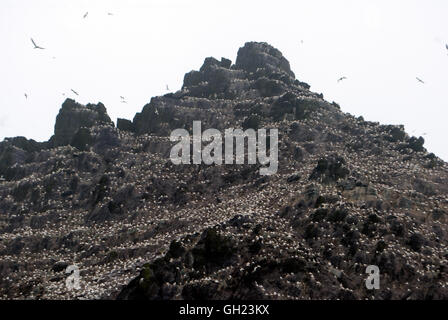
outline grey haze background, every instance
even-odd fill
[[[181,88],[184,73],[201,66],[204,58],[209,56],[230,58],[234,62],[238,48],[248,41],[266,41],[279,49],[289,61],[298,79],[309,83],[313,91],[322,92],[327,100],[338,102],[343,110],[372,121],[388,124],[404,124],[407,132],[416,136],[425,134],[426,148],[448,161],[446,126],[448,113],[447,91],[448,85],[448,50],[444,47],[448,40],[448,0],[366,1],[359,0],[267,1],[146,1],[130,0],[122,1],[100,0],[2,0],[0,6],[0,138],[20,135],[40,141],[47,140],[52,134],[56,115],[63,101],[69,96],[82,103],[103,101],[113,121],[118,117],[132,119],[153,96],[167,93],[166,84],[172,92]],[[30,38],[34,39],[44,50],[33,49]],[[347,80],[337,83],[337,79],[345,75]],[[128,103],[120,103],[120,96],[124,96]],[[76,97],[69,89],[77,91],[80,95]],[[425,84],[418,83],[416,77],[423,79]]]

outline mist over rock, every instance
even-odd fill
[[[103,103],[82,105],[69,98],[64,102],[56,118],[54,135],[48,142],[38,142],[21,137],[8,138],[0,143],[0,299],[373,299],[448,299],[448,225],[448,164],[425,150],[423,138],[410,136],[401,125],[384,125],[345,113],[337,103],[326,101],[322,94],[311,91],[308,84],[297,79],[280,51],[266,43],[249,42],[239,49],[235,64],[227,58],[206,57],[200,69],[186,72],[181,90],[152,98],[131,120],[119,118],[114,128]],[[185,128],[191,133],[193,121],[201,121],[202,129],[278,129],[278,171],[274,176],[260,176],[261,165],[174,165],[170,159],[172,129]],[[67,290],[65,268],[72,263],[80,268],[82,288],[76,292]],[[365,286],[367,265],[378,265],[381,273],[381,290],[369,291]]]

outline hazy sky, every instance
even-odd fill
[[[279,49],[290,62],[297,78],[310,84],[313,91],[324,94],[326,100],[339,102],[343,111],[386,124],[403,124],[410,135],[425,135],[426,148],[448,161],[447,125],[448,121],[448,50],[444,47],[448,40],[448,0],[392,0],[234,1],[212,1],[62,0],[0,0],[0,138],[20,135],[40,141],[46,140],[52,135],[56,114],[67,96],[83,103],[103,102],[113,120],[119,117],[131,119],[154,96],[167,93],[166,84],[173,91],[180,90],[184,74],[193,69],[199,69],[205,57],[230,58],[234,63],[238,48],[248,41],[265,41]],[[34,40],[46,50],[33,49],[30,38]],[[120,103],[120,96],[124,96],[129,103]],[[337,83],[337,79],[345,75],[347,80]],[[417,81],[416,76],[427,82],[423,85]],[[75,96],[70,89],[77,91],[80,97]]]

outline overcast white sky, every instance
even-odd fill
[[[132,119],[152,97],[167,93],[166,84],[172,92],[180,89],[184,74],[193,69],[198,70],[206,56],[230,58],[234,63],[238,48],[248,41],[265,41],[279,49],[290,62],[297,78],[310,84],[313,91],[322,92],[327,100],[338,102],[343,110],[371,121],[378,121],[385,124],[404,124],[407,132],[413,135],[425,135],[426,148],[448,161],[447,127],[448,119],[448,50],[444,47],[448,40],[448,0],[395,0],[225,1],[61,0],[0,0],[0,138],[20,135],[40,141],[46,140],[52,135],[55,118],[65,97],[71,97],[82,103],[104,103],[113,121],[118,117]],[[33,49],[30,38],[46,50]],[[337,78],[347,76],[347,80],[337,84]],[[127,99],[127,104],[120,103],[120,95]],[[416,77],[423,79],[425,84],[417,82]],[[75,96],[70,89],[77,91],[80,97]]]

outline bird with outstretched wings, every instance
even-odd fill
[[[417,76],[416,78],[419,82],[424,84],[425,82],[419,78]]]
[[[71,90],[75,95],[79,96],[78,92],[74,91],[76,90],[71,89]]]
[[[45,49],[45,48],[38,46],[32,38],[31,37],[31,41],[34,46],[34,49]]]
[[[83,17],[84,19],[88,16],[88,12],[86,12]]]
[[[339,78],[337,82],[343,81],[344,80],[348,78],[344,77],[346,76]]]

